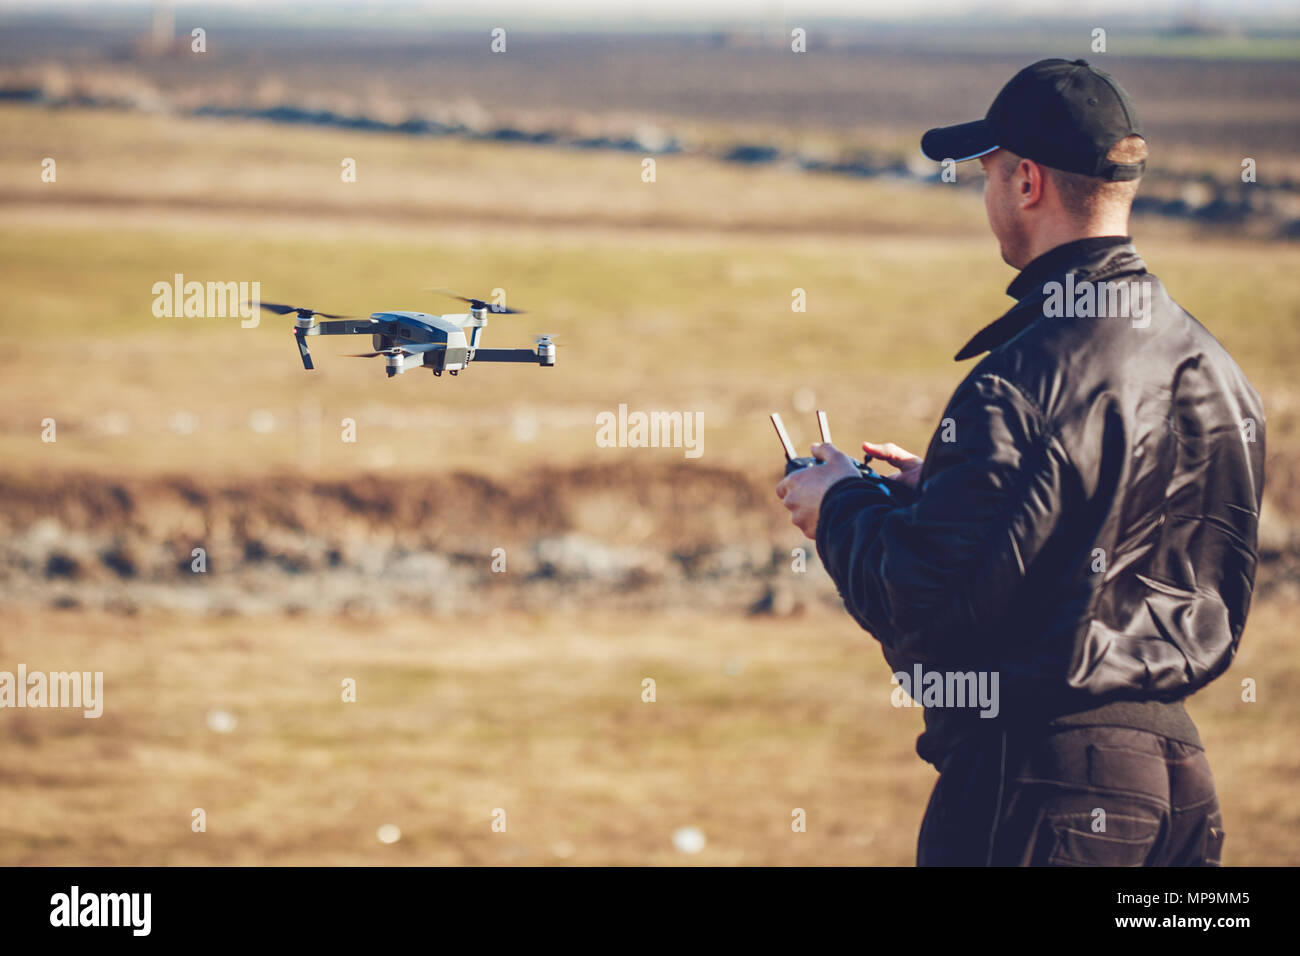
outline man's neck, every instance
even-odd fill
[[[1029,262],[1019,273],[1007,288],[1007,294],[1019,301],[1044,282],[1065,272],[1079,260],[1092,258],[1103,250],[1131,243],[1131,236],[1090,236],[1073,239],[1052,248]]]
[[[1023,262],[1019,265],[1021,269],[1045,253],[1067,243],[1086,238],[1097,238],[1129,235],[1127,220],[1114,220],[1116,221],[1101,222],[1082,227],[1072,223],[1066,223],[1045,228],[1031,238]]]

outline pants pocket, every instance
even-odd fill
[[[1134,816],[1111,813],[1105,817],[1106,831],[1098,832],[1093,829],[1094,816],[1090,813],[1046,813],[1043,823],[1050,832],[1050,848],[1045,861],[1048,866],[1084,866],[1139,867],[1145,864],[1155,847],[1160,833],[1161,822],[1157,817]]]

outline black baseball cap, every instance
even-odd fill
[[[1043,59],[1021,70],[1000,91],[983,119],[953,126],[931,129],[922,136],[921,150],[929,159],[963,161],[973,159],[1001,148],[1056,169],[1115,181],[1132,180],[1141,177],[1146,163],[1119,164],[1108,161],[1106,155],[1115,144],[1129,135],[1142,135],[1139,118],[1131,99],[1111,76],[1082,60],[1053,59]]]

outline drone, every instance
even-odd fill
[[[368,317],[344,316],[288,305],[260,302],[261,308],[278,315],[297,314],[293,332],[305,370],[313,370],[314,364],[306,342],[309,336],[322,335],[371,334],[373,351],[355,354],[351,357],[384,358],[387,376],[391,378],[412,368],[428,368],[439,378],[445,370],[455,377],[472,362],[532,363],[544,367],[555,367],[556,347],[551,335],[539,335],[534,338],[536,348],[488,349],[479,345],[489,314],[522,314],[522,311],[444,290],[437,290],[469,304],[471,310],[464,314],[437,315],[411,311],[374,312]],[[318,317],[335,321],[317,321]]]

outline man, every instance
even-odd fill
[[[1150,275],[1128,236],[1128,216],[1147,151],[1133,104],[1112,78],[1081,60],[1033,63],[1005,85],[983,120],[927,132],[921,149],[935,161],[978,159],[985,171],[985,209],[1005,261],[1021,271],[1007,290],[1017,303],[958,352],[958,361],[985,354],[958,387],[923,460],[893,445],[863,444],[864,451],[899,468],[893,477],[918,493],[908,506],[893,504],[861,477],[853,460],[829,444],[812,446],[820,465],[790,474],[776,487],[795,524],[813,540],[851,615],[877,638],[898,679],[923,676],[909,691],[926,709],[917,752],[940,770],[918,841],[919,865],[1219,865],[1224,834],[1211,771],[1182,700],[1224,672],[1237,650],[1253,590],[1264,457],[1264,418],[1259,398],[1227,351]],[[978,678],[997,692],[993,708],[959,692]]]

